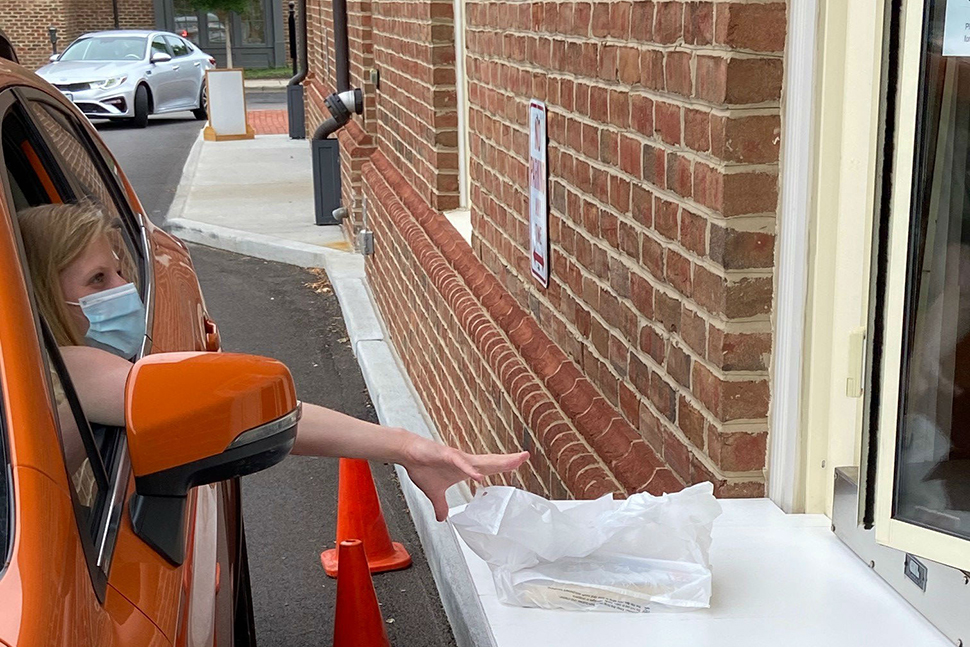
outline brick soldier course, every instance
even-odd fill
[[[770,393],[769,377],[782,82],[787,10],[781,2],[503,2],[465,1],[471,239],[467,244],[440,212],[459,207],[455,31],[452,2],[348,2],[352,84],[366,90],[365,117],[341,131],[344,202],[353,212],[351,227],[360,227],[363,208],[375,237],[375,254],[367,260],[368,275],[399,352],[426,406],[446,439],[470,449],[513,450],[523,445],[537,455],[510,482],[553,497],[673,490],[695,481],[714,480],[719,495],[763,496]],[[536,97],[548,106],[551,275],[548,290],[531,279],[528,260],[528,103]],[[307,96],[310,129],[324,116],[322,100],[335,87],[330,2],[309,0],[310,71]],[[380,89],[370,84],[371,68],[380,70]]]

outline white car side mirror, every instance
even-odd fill
[[[164,52],[154,52],[150,58],[150,62],[154,64],[156,63],[167,62],[172,60],[172,56]]]
[[[60,58],[60,54],[55,53],[50,55],[49,60],[51,62],[55,62]]]

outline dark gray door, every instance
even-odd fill
[[[215,58],[219,67],[226,66],[226,31],[231,29],[234,67],[261,68],[282,66],[286,65],[283,37],[283,0],[249,0],[249,8],[240,14],[234,12],[230,14],[200,11],[193,8],[187,0],[156,0],[156,18],[159,28],[171,31],[194,43],[201,49]]]

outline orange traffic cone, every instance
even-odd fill
[[[367,564],[367,560],[362,542],[356,540],[341,541],[338,547],[342,569],[338,577],[333,642],[333,647],[390,647],[389,641]]]
[[[411,557],[401,544],[391,541],[384,519],[368,461],[355,459],[341,459],[339,471],[337,539],[338,546],[346,540],[360,539],[363,543],[370,572],[375,573],[406,568],[411,565]],[[338,550],[330,549],[321,553],[321,561],[328,577],[338,577]]]

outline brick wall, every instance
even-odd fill
[[[351,39],[357,34],[360,61],[351,64],[354,85],[367,68],[368,36],[382,85],[367,92],[368,117],[341,131],[345,203],[359,213],[366,197],[368,225],[375,231],[375,255],[367,260],[368,273],[395,344],[438,427],[449,441],[472,450],[532,448],[536,457],[513,482],[553,496],[590,496],[602,491],[668,491],[699,480],[714,480],[719,495],[756,496],[764,491],[778,158],[785,4],[776,2],[500,2],[466,0],[472,245],[461,239],[439,212],[457,205],[457,136],[451,3],[371,1],[351,8]],[[527,258],[527,106],[533,96],[548,103],[551,276],[548,290],[531,280]],[[311,78],[308,84],[308,114],[313,127],[322,117],[322,97],[332,89],[333,65],[328,3],[311,0]]]
[[[57,51],[62,51],[77,37],[87,32],[114,28],[114,17],[111,0],[0,0],[0,27],[13,43],[22,64],[29,69],[35,69],[46,63],[52,52],[47,29],[54,25],[58,31]],[[118,0],[119,24],[121,28],[142,29],[154,28],[154,12],[152,0]]]
[[[467,5],[474,249],[523,307],[531,305],[543,326],[685,483],[711,479],[729,484],[731,493],[761,495],[767,435],[775,215],[777,206],[782,66],[786,21],[784,2],[680,2],[510,3],[469,0]],[[530,96],[548,103],[552,275],[548,291],[540,288],[528,277],[527,113]]]

